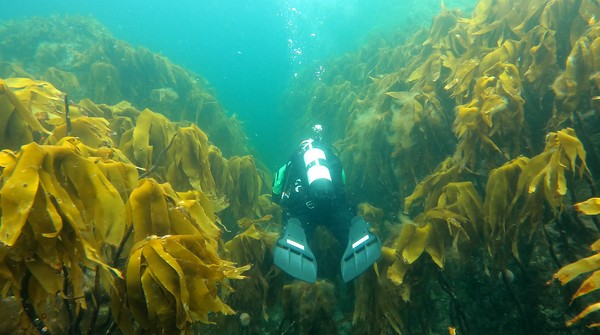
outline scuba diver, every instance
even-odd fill
[[[331,146],[323,142],[321,138],[322,127],[316,124],[313,128],[313,138],[303,141],[300,146],[292,155],[287,164],[280,168],[275,177],[273,188],[273,201],[284,208],[284,227],[281,236],[276,243],[273,254],[275,265],[294,278],[314,284],[317,276],[316,258],[309,247],[309,241],[319,225],[326,227],[339,242],[341,246],[347,245],[341,261],[341,271],[344,282],[348,282],[367,270],[381,255],[382,245],[381,240],[370,231],[370,225],[362,217],[353,215],[350,207],[346,202],[343,187],[346,178],[340,160]]]

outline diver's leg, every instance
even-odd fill
[[[332,207],[332,211],[328,214],[329,218],[328,222],[327,227],[340,244],[341,250],[344,251],[348,242],[348,237],[352,219],[354,216],[349,206],[345,204],[338,204]]]
[[[292,213],[288,213],[287,216],[288,220],[291,219],[296,219],[300,221],[301,225],[304,230],[308,244],[315,232],[318,225],[316,221],[311,214],[313,214],[309,211],[299,211]]]

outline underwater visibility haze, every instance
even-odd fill
[[[600,194],[600,1],[594,0],[352,0],[94,1],[14,1],[3,3],[0,24],[0,334],[463,334],[595,334],[600,323]],[[341,188],[351,212],[370,224],[365,238],[378,241],[381,257],[346,284],[340,266],[345,245],[327,222],[318,227],[302,247],[312,251],[306,259],[317,264],[315,284],[295,279],[274,264],[274,250],[287,229],[286,191],[280,187],[291,155],[320,123],[323,140],[343,165]],[[303,157],[306,171],[323,161]],[[302,155],[314,148],[304,143]],[[325,167],[334,169],[330,156]]]

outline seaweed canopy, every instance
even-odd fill
[[[382,180],[389,180],[391,173],[387,168],[388,164],[384,163],[390,158],[385,157],[378,151],[371,149],[377,143],[385,146],[387,142],[387,124],[391,114],[383,112],[373,108],[356,115],[356,119],[348,118],[354,124],[347,137],[342,143],[343,151],[340,158],[343,162],[348,174],[348,179],[349,185],[357,185],[361,187],[373,180],[379,175]],[[390,184],[383,186],[388,188]]]
[[[586,102],[585,96],[589,94],[590,89],[595,90],[599,88],[600,83],[597,75],[600,71],[600,65],[596,60],[600,55],[600,38],[600,28],[594,25],[587,33],[576,40],[572,39],[573,47],[567,59],[565,72],[556,78],[553,87],[556,97],[553,115],[548,125],[550,129],[555,129],[560,127],[566,122],[573,119],[573,113],[579,113],[576,109]],[[593,16],[600,15],[600,8],[596,5],[589,1],[583,1],[580,9],[583,18],[587,18],[590,22],[594,22]],[[576,35],[571,37],[578,37],[576,32]]]
[[[368,222],[377,228],[381,225],[384,214],[383,210],[379,208],[374,207],[367,203],[362,203],[358,205],[358,211],[357,215],[362,216]]]
[[[71,66],[80,83],[86,83],[84,90],[95,103],[115,104],[122,100],[126,100],[137,106],[144,106],[173,120],[194,122],[207,133],[211,134],[211,140],[224,150],[228,156],[248,154],[243,129],[235,117],[227,118],[224,108],[216,98],[213,90],[206,87],[207,83],[205,79],[190,71],[174,64],[162,55],[153,53],[142,45],[136,49],[126,42],[103,35],[93,40],[94,45],[80,54]],[[48,79],[55,80],[57,84],[64,85],[69,78],[64,74],[53,71],[54,76],[48,76]],[[155,149],[158,155],[161,149]],[[137,166],[147,167],[141,163]]]
[[[207,200],[203,207],[201,199],[196,199],[194,194],[183,199],[166,183],[161,185],[153,179],[142,179],[130,196],[126,206],[126,218],[128,226],[134,225],[134,239],[136,243],[144,240],[147,236],[154,235],[162,236],[167,235],[200,235],[205,237],[208,245],[215,251],[218,247],[217,241],[221,232],[211,219],[213,209]]]
[[[236,290],[228,301],[233,306],[237,309],[248,311],[252,316],[261,316],[268,321],[269,317],[267,313],[267,295],[269,291],[269,281],[270,277],[277,273],[272,261],[272,251],[279,234],[267,232],[255,223],[254,223],[243,233],[236,236],[225,244],[225,251],[226,257],[240,266],[252,264],[252,268],[247,272],[248,280],[234,283],[233,286]],[[260,220],[262,221],[270,219],[268,216]]]
[[[149,333],[158,328],[170,332],[190,333],[191,325],[198,321],[208,323],[209,311],[233,314],[231,308],[219,299],[217,284],[228,286],[224,279],[242,279],[241,273],[249,269],[250,265],[238,268],[231,262],[222,260],[217,253],[221,231],[215,224],[214,208],[206,195],[196,191],[176,193],[168,183],[160,185],[153,179],[142,179],[130,196],[126,206],[126,223],[134,232],[134,245],[129,254],[125,281],[120,281],[112,295],[113,314],[122,331],[127,334],[134,334],[130,321],[131,315],[139,325]]]
[[[481,230],[480,223],[483,218],[483,203],[471,182],[458,182],[440,181],[439,171],[436,184],[431,180],[416,187],[415,194],[420,194],[426,186],[430,195],[426,202],[426,211],[403,225],[399,235],[388,240],[386,244],[392,247],[388,250],[384,249],[381,265],[379,272],[382,294],[386,292],[398,292],[406,302],[410,294],[410,284],[405,282],[405,275],[426,250],[431,258],[439,268],[443,268],[447,257],[447,249],[454,260],[460,260],[460,254],[469,251],[470,245],[478,243]],[[380,297],[382,303],[388,305],[379,307],[385,310],[396,310],[400,306],[390,302],[385,302],[386,298]],[[388,319],[391,326],[399,332],[400,322],[391,313]],[[440,188],[438,192],[432,189]]]
[[[562,211],[563,205],[562,199],[567,190],[567,180],[566,171],[570,170],[573,175],[577,174],[581,177],[584,173],[589,172],[585,163],[586,154],[573,129],[568,128],[557,132],[548,134],[544,152],[530,159],[523,157],[514,160],[491,172],[486,189],[484,234],[488,251],[492,257],[498,257],[502,267],[506,265],[506,251],[510,250],[513,256],[519,260],[518,243],[520,233],[524,233],[531,239],[541,221],[544,207],[544,198],[557,215],[557,211]],[[528,220],[528,225],[523,225]]]
[[[393,247],[402,258],[406,264],[412,264],[420,257],[423,251],[427,251],[437,265],[442,269],[445,261],[445,246],[451,243],[453,247],[453,252],[458,255],[458,243],[465,241],[476,242],[481,229],[478,225],[483,217],[483,203],[471,182],[461,182],[457,183],[450,183],[444,186],[438,199],[437,206],[419,215],[413,220],[415,224],[405,224]],[[402,283],[402,276],[396,276],[396,282]],[[396,265],[402,267],[400,263]]]
[[[236,217],[254,218],[255,210],[258,206],[259,196],[261,192],[262,185],[262,181],[257,171],[253,156],[249,156],[239,157],[236,156],[231,158],[228,163],[228,169],[234,185],[232,191],[229,195],[231,207]]]
[[[120,148],[127,157],[137,166],[147,170],[153,167],[157,162],[158,157],[163,150],[168,147],[170,142],[177,131],[178,126],[163,116],[146,109],[136,118],[136,127],[127,131],[121,136],[121,143]],[[164,180],[169,163],[168,160],[166,164],[162,164],[157,168],[154,176]]]
[[[432,170],[435,163],[434,157],[443,152],[445,147],[441,141],[445,141],[444,133],[445,127],[448,123],[439,98],[431,86],[422,87],[421,93],[407,92],[387,92],[386,94],[392,98],[390,109],[393,115],[391,121],[389,133],[387,139],[389,145],[393,146],[392,158],[395,166],[394,173],[402,181],[401,188],[401,197],[411,190],[416,181],[420,171],[425,167],[428,171]]]
[[[569,169],[574,176],[577,171],[580,178],[584,173],[589,171],[585,162],[586,154],[582,144],[577,137],[573,129],[569,128],[560,131],[549,133],[546,139],[546,146],[544,152],[532,158],[525,166],[519,178],[515,196],[508,210],[512,211],[521,196],[525,195],[525,202],[520,215],[520,223],[524,222],[528,217],[532,223],[532,231],[540,220],[543,207],[542,195],[555,211],[562,210],[563,204],[562,199],[567,190],[567,180],[564,172]],[[577,166],[578,156],[581,163]]]
[[[80,155],[86,158],[97,166],[107,179],[119,193],[124,203],[126,203],[129,196],[137,184],[138,176],[138,172],[136,168],[124,155],[120,150],[113,148],[109,148],[103,147],[96,149],[86,146],[79,138],[71,137],[64,137],[55,145],[60,146],[69,146]]]
[[[282,302],[286,320],[300,320],[294,323],[297,334],[306,335],[321,332],[329,334],[338,334],[333,317],[334,295],[334,285],[325,281],[319,281],[314,284],[299,281],[295,281],[293,284],[284,286],[283,291]]]
[[[18,150],[21,146],[32,142],[34,138],[32,133],[28,127],[37,132],[41,132],[45,135],[50,134],[26,106],[31,104],[33,108],[40,107],[39,101],[48,101],[50,96],[52,104],[60,99],[53,87],[31,84],[36,83],[29,79],[8,79],[4,81],[0,79],[0,115],[0,131],[2,135],[0,138],[0,147],[4,149],[9,149]],[[19,95],[15,94],[11,88],[18,88]],[[54,110],[54,106],[50,104],[49,109]],[[33,105],[32,101],[38,103]]]
[[[212,177],[215,183],[216,191],[219,196],[230,194],[233,192],[233,180],[228,168],[229,161],[223,157],[221,150],[217,147],[213,145],[209,146],[208,159]]]
[[[434,173],[422,180],[415,188],[412,194],[405,198],[404,209],[404,213],[408,214],[415,201],[422,198],[427,195],[424,208],[426,211],[436,206],[438,200],[442,193],[442,189],[447,183],[458,181],[459,179],[459,167],[452,164],[452,159],[449,158],[439,164]]]
[[[97,266],[97,275],[101,276],[106,289],[112,284],[115,276],[121,276],[119,271],[107,265],[104,245],[118,245],[124,232],[123,202],[117,191],[107,180],[97,165],[79,155],[73,146],[42,146],[32,143],[22,147],[18,155],[6,150],[0,153],[0,165],[3,169],[1,177],[0,206],[2,213],[0,261],[0,285],[7,291],[12,285],[12,291],[19,301],[21,292],[25,292],[37,312],[52,332],[59,332],[61,326],[58,319],[49,318],[48,306],[64,311],[64,305],[57,304],[57,299],[73,296],[82,297],[87,286],[83,272],[86,267]],[[75,299],[76,307],[86,307],[86,299]]]
[[[112,132],[109,128],[109,123],[105,118],[86,117],[76,119],[70,122],[70,127],[65,122],[59,126],[55,127],[53,133],[48,138],[46,144],[56,144],[62,139],[68,136],[71,136],[79,138],[87,145],[96,149],[103,147],[115,147],[110,135]]]
[[[382,257],[376,264],[376,271],[368,271],[355,280],[356,294],[356,302],[354,307],[353,320],[353,330],[357,333],[364,333],[368,334],[377,333],[390,333],[393,331],[397,334],[402,334],[401,330],[404,326],[401,316],[401,312],[410,299],[410,284],[405,282],[399,283],[394,280],[396,276],[404,276],[409,266],[402,263],[397,263],[398,257],[395,249],[384,247],[382,251]]]
[[[215,182],[212,176],[208,158],[209,152],[208,136],[194,125],[190,127],[179,128],[176,134],[169,152],[172,157],[173,161],[167,172],[167,179],[174,188],[181,191],[186,190],[193,190],[214,195],[216,194],[216,189]]]
[[[596,254],[592,256],[585,258],[561,268],[553,277],[551,281],[557,279],[564,285],[581,275],[591,271],[595,272],[583,282],[575,294],[571,297],[571,303],[576,299],[599,289],[600,287],[600,271],[598,271],[600,267],[600,239],[592,244],[591,248]],[[592,215],[600,214],[600,198],[592,198],[584,202],[580,203],[574,205],[577,210],[585,214]],[[571,326],[580,321],[588,315],[600,309],[600,301],[587,307],[579,314],[566,322],[566,326]],[[590,328],[595,327],[599,327],[600,323],[594,323],[587,326]]]
[[[79,82],[76,76],[71,73],[60,70],[54,67],[49,67],[47,71],[42,75],[42,79],[50,83],[58,89],[68,93],[70,95],[80,91],[81,87]]]
[[[391,237],[385,244],[391,247],[383,249],[382,258],[377,267],[378,276],[377,283],[370,284],[375,288],[366,288],[366,281],[374,281],[375,277],[367,280],[367,276],[361,277],[361,289],[357,299],[357,309],[360,304],[364,308],[376,308],[372,315],[383,314],[389,326],[400,334],[403,322],[398,311],[404,306],[396,296],[400,296],[405,303],[409,301],[412,283],[404,279],[413,266],[417,266],[417,261],[425,251],[437,266],[443,269],[448,256],[459,261],[470,257],[461,257],[479,242],[479,236],[482,230],[481,223],[483,219],[483,203],[471,182],[452,182],[459,178],[458,167],[451,165],[451,159],[447,159],[446,164],[441,164],[436,173],[419,184],[412,195],[406,199],[405,211],[409,210],[413,201],[428,194],[425,204],[425,211],[409,222],[405,222],[398,236]],[[376,301],[370,301],[365,295],[376,295]],[[368,313],[361,312],[354,315],[361,315],[364,319]]]
[[[523,106],[525,102],[520,96],[521,88],[520,76],[516,67],[511,64],[496,63],[494,66],[485,71],[485,75],[476,80],[473,100],[468,104],[458,106],[456,119],[453,127],[459,142],[455,155],[456,164],[462,167],[468,164],[473,168],[477,160],[477,152],[476,145],[480,144],[482,149],[490,156],[494,153],[498,153],[508,159],[519,155],[519,144],[521,137],[521,132],[524,116]],[[494,160],[488,159],[488,163]]]
[[[193,334],[191,324],[200,321],[208,324],[208,311],[221,312],[227,314],[234,314],[233,310],[219,299],[217,283],[228,287],[225,279],[243,279],[242,273],[251,266],[236,268],[232,262],[221,260],[209,246],[201,235],[179,235],[158,237],[154,235],[137,243],[132,249],[127,268],[126,276],[127,298],[129,309],[136,322],[148,333],[154,333],[158,328],[167,333]],[[123,316],[115,315],[115,319],[124,321],[121,329],[127,334],[134,334],[133,330],[124,317],[127,308],[118,305],[122,300],[112,301],[119,307],[113,310],[123,312]]]
[[[511,250],[514,256],[519,260],[517,244],[519,231],[518,226],[519,221],[514,219],[509,209],[512,200],[516,195],[519,176],[530,160],[525,157],[520,157],[505,164],[499,168],[493,170],[490,174],[486,188],[486,195],[484,205],[484,227],[483,231],[488,252],[492,257],[497,256],[504,256],[504,249]],[[501,260],[504,263],[506,259]]]

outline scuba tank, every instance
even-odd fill
[[[312,138],[303,142],[302,146],[303,152],[302,154],[306,176],[307,176],[308,188],[311,199],[318,201],[333,200],[335,197],[335,191],[328,165],[326,156],[324,151],[318,147],[318,142],[315,142]]]

